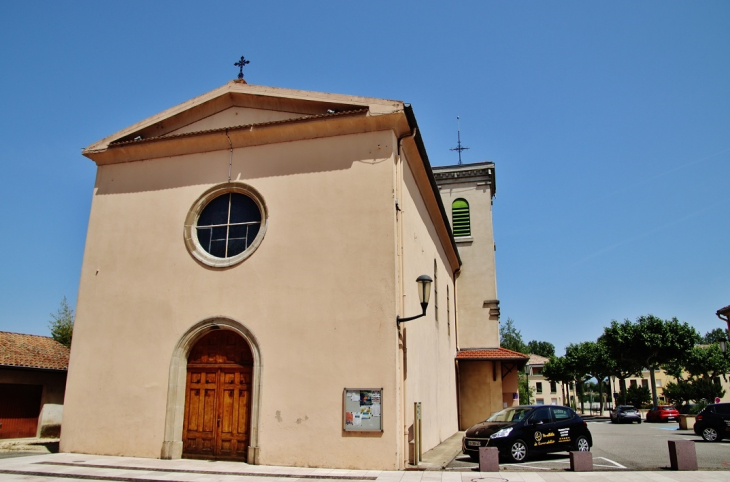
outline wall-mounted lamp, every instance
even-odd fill
[[[417,278],[419,300],[422,308],[422,313],[415,316],[404,318],[397,317],[397,324],[413,320],[425,316],[430,297],[430,291],[432,280],[428,275],[422,275]]]

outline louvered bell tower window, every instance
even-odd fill
[[[471,236],[470,225],[470,220],[469,205],[467,201],[463,199],[456,199],[452,205],[452,215],[453,233],[455,237],[462,237]]]

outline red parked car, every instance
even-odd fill
[[[659,422],[678,421],[679,412],[674,406],[668,405],[664,405],[655,408],[646,413],[646,422]]]

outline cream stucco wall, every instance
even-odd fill
[[[456,350],[456,338],[454,324],[454,276],[423,201],[409,164],[405,162],[399,172],[403,180],[399,188],[399,198],[403,223],[402,242],[403,274],[403,303],[405,316],[413,316],[421,311],[417,294],[415,280],[419,275],[428,274],[433,280],[430,302],[426,316],[403,324],[401,331],[401,347],[405,350],[407,361],[403,371],[405,386],[405,401],[404,412],[406,429],[409,433],[408,440],[412,441],[413,403],[422,402],[422,449],[424,453],[458,431],[456,385],[454,361]],[[451,295],[449,301],[451,307],[447,309],[447,288]],[[436,312],[438,306],[438,318]]]
[[[458,368],[459,378],[460,430],[465,430],[477,423],[484,420],[493,413],[503,408],[503,398],[500,381],[501,373],[501,361],[459,361]],[[484,389],[490,386],[497,389]]]
[[[414,279],[421,274],[432,274],[434,258],[439,266],[440,321],[446,318],[445,286],[449,284],[453,302],[453,275],[404,156],[400,159],[391,130],[233,149],[231,179],[245,183],[261,193],[269,214],[266,235],[255,253],[242,263],[227,269],[210,268],[194,260],[183,243],[183,225],[189,209],[206,189],[228,180],[229,151],[218,151],[99,166],[95,185],[81,277],[67,391],[61,451],[151,457],[160,457],[165,436],[167,408],[175,401],[167,400],[173,352],[194,324],[220,316],[254,335],[261,355],[261,398],[258,434],[260,464],[391,469],[401,468],[407,458],[408,442],[403,434],[412,422],[412,401],[424,403],[424,448],[429,448],[456,432],[455,341],[444,320],[436,324],[431,307],[428,317],[410,323],[398,332],[394,317],[419,312]],[[383,433],[345,433],[342,429],[342,392],[345,387],[383,387]],[[401,191],[402,218],[396,217],[395,192]]]
[[[192,324],[207,318],[222,316],[246,326],[259,341],[263,364],[260,427],[260,462],[290,465],[330,465],[345,459],[353,466],[396,466],[394,414],[398,411],[394,373],[395,303],[390,135],[377,133],[234,150],[232,178],[243,180],[261,193],[269,211],[268,230],[260,248],[241,265],[222,270],[205,267],[189,256],[182,239],[183,223],[188,210],[204,190],[227,179],[228,152],[217,152],[106,166],[99,168],[92,206],[78,302],[74,346],[71,362],[62,450],[69,451],[159,457],[163,439],[169,366],[173,348]],[[383,387],[385,432],[376,437],[344,435],[341,429],[343,387]]]

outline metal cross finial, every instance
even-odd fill
[[[234,66],[238,66],[240,69],[238,76],[238,79],[243,79],[244,75],[243,74],[243,67],[248,64],[251,62],[247,60],[246,60],[244,56],[241,56],[240,60],[234,64]]]
[[[458,139],[457,146],[456,148],[452,148],[449,150],[454,151],[458,151],[459,159],[458,164],[462,166],[461,152],[470,148],[466,147],[462,147],[460,139],[460,119],[458,115],[457,118],[457,125]]]

